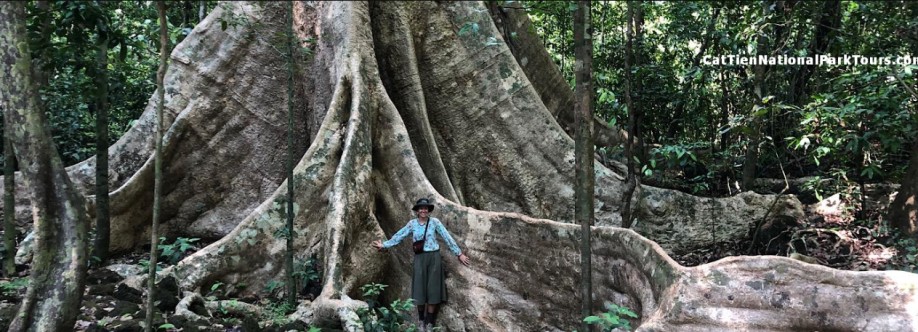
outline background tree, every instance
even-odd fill
[[[294,258],[295,252],[294,240],[295,235],[294,226],[294,180],[293,173],[295,153],[294,106],[295,97],[294,93],[295,61],[294,56],[297,50],[293,28],[293,1],[287,1],[287,15],[285,36],[287,67],[287,149],[286,164],[287,186],[286,219],[285,235],[286,239],[286,258],[285,263],[287,304],[291,308],[296,307],[297,289],[295,274]]]
[[[484,317],[446,308],[443,321],[457,329],[569,329],[577,326],[581,299],[556,293],[578,291],[579,279],[568,272],[577,269],[580,225],[569,224],[574,213],[573,164],[575,57],[569,2],[539,3],[562,11],[541,21],[563,23],[544,43],[558,45],[559,54],[542,53],[538,33],[555,25],[530,25],[522,4],[422,3],[320,3],[312,7],[298,3],[295,32],[315,38],[316,59],[304,62],[302,118],[296,129],[313,144],[302,152],[291,182],[297,190],[294,225],[306,235],[295,237],[296,259],[316,255],[325,267],[322,294],[308,305],[314,320],[347,325],[347,311],[360,305],[355,285],[380,279],[400,290],[410,278],[388,267],[407,263],[411,255],[396,255],[383,262],[353,244],[394,231],[413,197],[427,194],[445,203],[438,210],[471,255],[480,255],[482,264],[457,272],[449,285],[476,289],[453,300],[464,308],[487,303]],[[855,197],[860,187],[849,182],[899,180],[908,154],[894,144],[910,140],[909,117],[901,111],[914,104],[884,66],[818,66],[811,76],[809,97],[791,105],[785,94],[792,80],[770,80],[771,106],[751,113],[756,104],[754,68],[745,65],[694,70],[691,65],[706,37],[713,39],[712,55],[755,55],[758,27],[768,21],[775,55],[807,52],[822,3],[782,2],[767,17],[758,5],[716,2],[648,2],[643,5],[646,27],[637,82],[650,81],[640,93],[648,157],[642,169],[646,182],[722,198],[701,197],[642,184],[633,229],[660,246],[614,226],[621,225],[622,180],[621,149],[601,142],[602,165],[597,163],[592,258],[613,272],[594,278],[594,295],[641,312],[640,327],[670,330],[685,327],[739,329],[851,329],[863,316],[839,317],[826,309],[861,312],[823,303],[871,303],[865,315],[890,318],[870,322],[878,329],[906,329],[913,318],[890,303],[910,303],[910,274],[886,272],[858,273],[820,269],[778,257],[730,258],[695,268],[676,265],[666,254],[682,259],[720,242],[749,241],[750,221],[797,223],[805,218],[795,198],[736,192],[747,148],[754,133],[763,137],[757,178],[810,175],[828,178]],[[234,294],[255,293],[283,271],[285,241],[274,234],[285,228],[285,154],[287,103],[284,74],[287,61],[266,37],[287,31],[282,4],[226,3],[172,53],[177,62],[167,79],[165,158],[168,165],[161,231],[167,236],[201,236],[218,241],[167,271],[178,276],[184,290],[205,289],[210,282],[248,283],[248,290],[227,290]],[[113,231],[114,250],[128,250],[146,235],[153,175],[153,106],[112,149]],[[595,42],[598,129],[628,121],[623,86],[625,2],[596,3]],[[906,52],[914,16],[907,3],[843,3],[837,52]],[[681,311],[693,301],[715,306],[722,312],[743,313],[745,321],[724,321],[705,310]],[[70,170],[77,183],[92,185],[92,159]],[[811,202],[835,190],[818,182],[801,197]],[[749,291],[750,276],[775,273],[760,290]],[[774,66],[771,77],[793,77],[798,66]],[[682,107],[682,130],[669,135],[674,112]],[[787,295],[789,302],[811,305],[805,310],[770,303]],[[888,237],[882,227],[866,223],[870,236]],[[740,302],[758,308],[759,316],[731,306]],[[767,252],[785,255],[789,246],[772,248]],[[902,68],[903,81],[914,82],[913,74]],[[526,307],[532,310],[507,313],[507,307]],[[738,288],[755,294],[737,299]],[[808,293],[817,280],[822,285],[816,294]],[[901,295],[892,301],[875,293]],[[815,319],[812,312],[825,313],[826,320]],[[525,242],[526,256],[515,254]]]
[[[592,307],[593,295],[592,289],[591,236],[591,227],[594,221],[594,183],[595,179],[594,170],[593,115],[592,102],[593,98],[592,71],[592,28],[590,24],[591,1],[585,0],[576,2],[576,8],[573,12],[574,46],[576,50],[576,63],[575,67],[576,81],[576,98],[575,109],[577,122],[576,127],[575,152],[575,176],[576,180],[575,191],[575,222],[581,225],[581,316],[586,317],[592,315]],[[582,325],[583,330],[590,331],[591,327],[585,321]]]
[[[12,125],[9,121],[10,117],[4,115],[3,120],[3,131],[4,195],[4,214],[3,218],[4,240],[4,251],[3,264],[4,276],[11,279],[16,273],[14,258],[16,250],[16,235],[17,233],[15,219],[15,183],[14,179],[15,163],[15,158],[13,153],[12,136]],[[6,112],[6,108],[0,105],[0,111]]]
[[[0,57],[3,61],[0,70],[2,109],[13,127],[10,134],[23,165],[23,177],[29,189],[32,206],[33,224],[36,234],[34,257],[30,274],[30,284],[16,315],[10,326],[10,331],[56,331],[72,329],[80,307],[86,271],[87,253],[88,219],[82,197],[71,183],[52,141],[41,106],[37,86],[31,75],[31,57],[26,34],[26,14],[23,2],[2,2],[0,6]]]
[[[91,104],[96,118],[96,156],[95,185],[96,231],[93,249],[93,255],[102,263],[106,262],[109,254],[110,218],[109,199],[108,160],[109,134],[108,111],[109,107],[108,98],[108,87],[109,83],[108,72],[108,47],[110,42],[109,35],[109,21],[105,12],[97,4],[96,8],[99,12],[96,27],[96,38],[97,56],[95,68],[92,72],[94,77],[95,87],[94,100]]]
[[[154,186],[152,216],[152,221],[150,229],[150,252],[147,293],[145,324],[145,331],[153,331],[155,291],[157,276],[157,264],[159,236],[157,229],[161,217],[162,191],[163,176],[162,171],[163,138],[164,132],[163,125],[164,119],[165,89],[164,80],[168,65],[168,58],[170,51],[168,28],[168,22],[166,16],[166,4],[162,1],[156,2],[160,25],[160,61],[156,79],[157,91],[155,144],[154,161]]]
[[[634,79],[632,63],[639,67],[635,62],[640,58],[634,55],[634,39],[641,40],[643,21],[642,17],[641,2],[635,3],[628,1],[627,6],[625,37],[626,35],[624,78],[625,87],[624,94],[628,112],[628,130],[632,137],[636,137],[639,125],[637,121],[640,110],[639,103],[634,100],[636,96],[632,90],[632,82],[635,82],[639,92],[641,85]],[[631,204],[633,195],[637,186],[637,176],[635,172],[635,157],[634,149],[640,145],[634,143],[642,141],[639,138],[624,144],[625,162],[627,166],[625,190],[622,200],[622,226],[630,229],[633,219]],[[634,15],[637,10],[638,14]]]
[[[918,140],[911,142],[911,155],[906,173],[901,182],[898,193],[888,208],[887,215],[892,225],[908,236],[913,237],[918,236],[918,202],[916,202],[916,195],[918,195],[918,165]],[[899,73],[893,72],[892,74],[896,79],[909,93],[914,101],[918,101],[918,91],[916,91],[914,82],[907,82],[902,79]],[[910,107],[910,112],[913,118],[918,114],[913,103]]]

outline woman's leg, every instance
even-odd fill
[[[434,326],[435,324],[437,313],[438,305],[436,304],[427,304],[426,307],[426,318],[425,323]]]
[[[423,304],[417,306],[418,314],[418,324],[419,328],[423,328],[423,327],[426,323],[426,314],[425,316],[426,310],[426,306]]]

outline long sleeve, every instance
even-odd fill
[[[461,251],[458,245],[455,241],[442,223],[437,220],[436,226],[436,230],[444,240],[448,246],[450,251],[454,253],[457,256],[461,255]]]
[[[411,233],[411,220],[404,227],[394,234],[392,238],[384,242],[383,245],[384,248],[390,248],[398,244],[406,237]]]

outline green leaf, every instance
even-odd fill
[[[602,319],[596,316],[589,316],[585,318],[584,319],[583,321],[589,324],[595,324],[601,321],[602,321]]]

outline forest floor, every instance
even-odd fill
[[[846,199],[852,195],[836,194],[822,198],[802,197],[806,207],[806,218],[801,222],[757,234],[755,242],[748,239],[718,243],[673,257],[680,264],[692,266],[714,261],[728,256],[749,255],[782,255],[843,270],[885,270],[894,269],[915,272],[917,250],[914,240],[897,238],[896,232],[888,228],[880,219],[895,186],[879,185],[869,189],[866,201]],[[296,310],[283,303],[283,284],[279,282],[267,285],[262,293],[271,294],[265,297],[239,297],[227,293],[227,287],[219,283],[210,284],[199,299],[186,307],[198,317],[174,314],[176,306],[183,298],[174,279],[166,278],[158,283],[156,292],[157,318],[153,321],[157,331],[314,331],[300,322],[287,320],[287,315]],[[79,331],[142,331],[145,314],[143,285],[129,285],[125,280],[129,277],[147,273],[149,248],[140,248],[133,252],[110,259],[105,266],[90,268],[82,309],[74,330]],[[20,266],[20,277],[0,279],[0,331],[10,323],[27,285],[27,266]],[[194,239],[178,238],[160,243],[161,257],[160,267],[165,267],[207,245]],[[313,300],[319,291],[321,268],[313,259],[302,277],[302,290],[298,295],[298,302]],[[872,208],[861,210],[858,205],[865,203]]]
[[[858,188],[850,187],[825,197],[814,197],[810,195],[797,195],[804,204],[805,219],[796,225],[786,225],[758,234],[754,240],[750,241],[753,235],[746,239],[718,243],[680,255],[674,255],[673,259],[686,266],[695,266],[730,256],[751,255],[773,255],[786,256],[838,269],[859,271],[874,270],[902,270],[912,272],[918,271],[916,256],[918,249],[913,239],[903,238],[883,220],[884,214],[898,186],[890,184],[865,185],[863,200],[859,194],[852,194]]]

